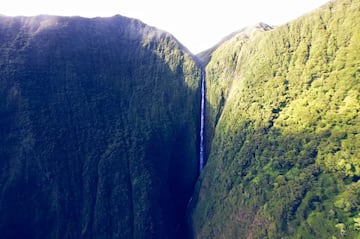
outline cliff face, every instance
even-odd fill
[[[118,16],[104,19],[92,19],[41,16],[28,18],[18,17],[12,18],[0,17],[0,222],[0,238],[175,238],[182,235],[177,229],[185,217],[184,213],[197,173],[197,143],[200,71],[187,51],[170,35],[147,26],[139,21]]]
[[[198,182],[190,215],[194,238],[359,238],[360,202],[360,138],[359,134],[360,122],[359,116],[360,102],[360,21],[359,16],[360,2],[356,0],[333,1],[321,8],[290,23],[265,32],[257,31],[246,39],[241,33],[226,41],[206,56],[209,62],[206,66],[207,86],[207,136],[210,147],[208,162]]]
[[[170,35],[135,20],[119,16],[92,19],[45,16],[31,17],[0,17],[0,238],[187,238],[346,238],[360,238],[360,118],[360,0],[337,0],[288,24],[275,28],[262,24],[236,32],[214,47],[202,53],[194,60],[190,53]],[[185,212],[197,177],[201,71],[194,61],[206,71],[206,153],[209,161],[197,182],[187,216]],[[185,219],[190,221],[191,232],[185,235]]]

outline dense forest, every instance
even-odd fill
[[[185,219],[185,210],[197,176],[197,144],[200,71],[190,53],[175,39],[169,34],[147,26],[139,21],[122,17],[88,19],[77,17],[38,16],[34,17],[0,17],[0,238],[77,238],[182,238],[180,227]]]
[[[320,8],[284,25],[272,26],[260,23],[233,33],[210,49],[194,56],[170,34],[147,25],[138,20],[117,16],[109,18],[92,18],[47,16],[27,17],[0,17],[0,238],[56,239],[165,238],[289,238],[360,239],[360,0],[333,0]],[[199,177],[200,86],[202,73],[206,76],[205,145],[206,166]]]
[[[324,6],[287,24],[274,28],[261,24],[241,31],[225,41],[216,48],[200,55],[206,67],[207,101],[207,130],[208,162],[197,184],[190,212],[190,221],[194,238],[360,238],[360,117],[360,0],[337,0]]]

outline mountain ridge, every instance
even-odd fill
[[[224,44],[225,42],[230,41],[234,38],[239,37],[246,39],[254,37],[253,36],[253,35],[259,32],[268,31],[273,29],[275,28],[263,22],[259,22],[259,23],[249,26],[243,28],[239,30],[233,32],[229,34],[212,47],[197,54],[196,55],[200,62],[200,63],[203,67],[207,65],[210,60],[211,56],[211,54]]]

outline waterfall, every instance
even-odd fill
[[[204,139],[205,121],[205,77],[205,72],[203,68],[201,71],[201,101],[200,120],[200,142],[199,149],[200,147],[199,162],[199,173],[201,173],[203,169],[204,165],[205,145]]]

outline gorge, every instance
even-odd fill
[[[231,34],[214,47],[195,56],[170,34],[147,25],[138,20],[117,16],[109,18],[92,18],[47,16],[27,17],[0,17],[0,238],[87,238],[339,238],[360,239],[360,0],[335,0],[286,24],[275,27],[260,23]]]

